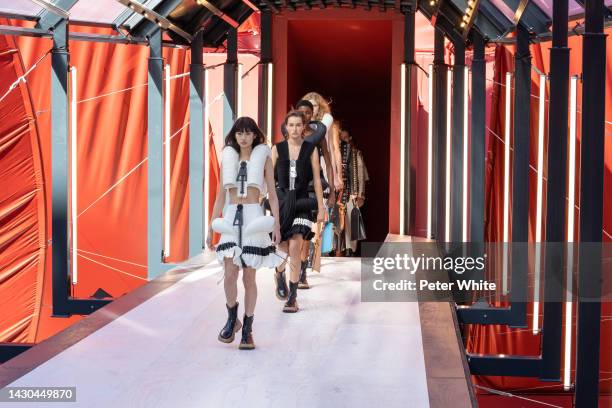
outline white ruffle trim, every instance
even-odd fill
[[[238,241],[238,237],[232,234],[222,234],[216,250],[217,259],[223,266],[225,258],[232,258],[235,265],[242,267],[241,254],[243,262],[249,267],[257,269],[262,267],[273,268],[280,265],[287,258],[287,254],[272,246],[272,242],[268,234],[261,233],[242,238],[242,248],[237,245]],[[270,247],[270,251],[266,256],[259,253],[251,253],[247,250],[252,248],[256,250],[253,252],[261,251],[266,252]]]

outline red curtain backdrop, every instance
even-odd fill
[[[143,46],[70,41],[70,65],[77,68],[78,129],[77,134],[78,163],[78,283],[71,288],[73,297],[89,298],[99,287],[114,297],[118,297],[145,283],[147,275],[147,68],[148,48]],[[1,102],[0,147],[0,167],[3,177],[0,192],[0,307],[0,342],[38,342],[79,320],[78,316],[67,319],[51,318],[51,176],[50,56],[43,58],[22,83]],[[188,254],[188,187],[189,77],[182,77],[171,81],[170,96],[172,105],[171,124],[171,255],[168,262],[184,261]],[[51,40],[39,38],[0,36],[0,92],[4,93],[14,81],[51,49]],[[189,72],[190,55],[187,49],[164,49],[164,57],[173,75]],[[109,29],[76,27],[71,30],[111,34]]]
[[[79,283],[73,287],[73,296],[87,298],[100,288],[117,298],[146,282],[147,215],[146,198],[147,176],[147,46],[70,42],[70,64],[78,69],[78,161]],[[0,96],[7,94],[0,102],[0,308],[0,342],[39,342],[81,318],[57,319],[51,318],[51,171],[50,58],[51,40],[40,38],[0,36]],[[488,123],[486,169],[486,240],[501,241],[503,228],[504,104],[506,91],[502,85],[507,71],[513,71],[513,47],[500,47],[496,50],[488,85]],[[172,115],[171,214],[172,233],[171,263],[187,258],[188,216],[188,77],[173,79],[171,86]],[[539,355],[540,336],[531,334],[531,329],[510,329],[504,326],[471,325],[465,329],[469,353]],[[612,79],[612,45],[608,41],[606,93],[606,126],[603,241],[612,242]],[[535,379],[503,377],[475,377],[477,384],[497,389],[537,394],[563,392],[562,385],[540,382]],[[607,302],[602,307],[601,393],[612,394],[612,355],[605,345],[612,344],[612,306]],[[538,99],[534,97],[531,102],[530,197],[529,233],[532,242],[535,238]],[[164,49],[164,55],[173,75],[189,71],[190,53],[181,49]],[[568,42],[571,49],[570,74],[580,74],[582,67],[582,38],[574,35]],[[543,72],[549,72],[549,43],[532,45],[533,66]],[[218,164],[213,143],[210,150],[211,193],[215,191],[218,180]],[[7,93],[11,85],[38,61],[37,66],[17,88]],[[78,27],[74,30],[110,34],[108,29]],[[252,20],[245,31],[250,35],[258,32],[259,22]],[[532,94],[537,95],[539,78],[534,71],[532,78]],[[426,112],[420,109],[420,123],[426,126]],[[421,159],[416,167],[419,174],[426,167]],[[582,95],[579,85],[577,103],[580,111]],[[420,92],[420,101],[426,107],[425,92]],[[12,21],[0,20],[0,24],[23,24]],[[254,41],[249,47],[255,49],[259,46]],[[577,127],[580,140],[580,113]],[[211,210],[215,194],[210,194]],[[575,208],[576,221],[581,213]],[[575,239],[579,237],[577,221]],[[415,146],[421,151],[422,142]]]

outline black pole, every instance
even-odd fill
[[[568,0],[554,0],[553,5],[553,42],[550,55],[550,97],[548,154],[546,224],[546,242],[559,243],[565,241],[566,223],[566,190],[568,118],[569,49],[567,45]],[[563,267],[563,251],[558,243],[540,247],[536,245],[536,250],[545,250],[545,264],[544,295],[542,331],[542,365],[541,380],[560,381],[561,359],[562,311],[561,298],[563,294],[562,282],[564,278]]]
[[[445,38],[443,33],[440,29],[436,28],[435,35],[433,69],[433,113],[432,128],[433,163],[432,180],[433,184],[432,189],[432,232],[438,242],[445,242],[444,228],[445,212],[445,170],[446,132],[446,93],[447,67],[444,61],[445,45]]]
[[[405,14],[404,43],[405,84],[404,93],[405,97],[404,114],[404,187],[404,198],[402,203],[404,216],[403,234],[412,235],[412,229],[414,217],[413,211],[414,193],[412,188],[415,184],[412,167],[411,154],[413,136],[416,136],[418,116],[417,115],[418,92],[417,83],[417,71],[418,67],[415,60],[415,15],[416,9],[411,7]]]
[[[463,168],[464,108],[465,66],[465,46],[463,42],[456,41],[454,44],[455,55],[454,64],[452,68],[453,83],[452,98],[452,119],[451,178],[451,240],[455,243],[462,242],[463,178]]]
[[[515,57],[515,87],[514,110],[514,154],[512,180],[512,244],[511,253],[516,254],[511,259],[511,291],[512,307],[517,309],[513,314],[514,318],[510,325],[514,327],[524,327],[526,322],[527,271],[528,267],[526,252],[518,255],[517,250],[528,242],[529,204],[529,179],[530,127],[531,78],[531,58],[529,44],[530,40],[527,28],[520,21],[517,27],[517,47]],[[511,90],[505,90],[508,94]]]
[[[238,56],[237,33],[237,28],[229,28],[227,36],[227,59],[224,68],[224,110],[223,114],[224,134],[227,134],[237,117],[237,88]]]
[[[601,253],[603,202],[605,96],[606,64],[606,37],[603,32],[604,23],[603,12],[603,0],[586,0],[585,15],[585,32],[583,36],[583,67],[582,116],[580,203],[580,249],[578,285],[579,297],[578,307],[576,381],[575,406],[580,407],[597,407],[599,392],[600,327],[601,311]]]
[[[203,63],[203,31],[199,30],[194,36],[191,45],[190,81],[189,130],[189,187],[190,191],[189,222],[189,257],[195,256],[201,252],[204,245],[204,235],[207,231],[203,231],[203,221],[208,215],[203,213],[203,200],[208,199],[208,191],[203,192],[204,170],[204,165],[208,163],[205,154],[204,143],[209,143],[204,137],[204,128],[209,125],[204,122],[204,111],[206,102],[204,96],[204,71],[205,67]]]
[[[472,98],[471,155],[470,159],[471,163],[470,186],[471,197],[470,204],[470,242],[484,242],[484,220],[485,214],[484,210],[485,194],[485,140],[486,118],[486,76],[485,43],[484,38],[474,29],[473,45],[474,49],[472,65]]]
[[[261,86],[258,101],[258,116],[260,128],[266,133],[268,133],[267,113],[268,105],[272,101],[268,101],[268,95],[267,91],[269,82],[272,79],[268,77],[268,64],[272,63],[272,12],[267,9],[261,11],[261,54],[259,70],[259,78]]]
[[[67,103],[69,54],[68,45],[68,20],[61,20],[53,31],[53,47],[51,55],[51,76],[52,154],[52,178],[53,182],[52,197],[52,284],[53,316],[66,316],[70,314],[68,310],[70,262],[68,240],[68,222],[69,218],[68,205],[68,167],[69,159],[67,146],[68,134],[68,101]]]

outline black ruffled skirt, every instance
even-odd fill
[[[308,197],[307,193],[303,195],[297,195],[296,190],[277,189],[277,193],[279,204],[280,222],[282,241],[286,241],[296,234],[301,234],[304,240],[310,240],[314,235],[312,229],[314,219],[312,213],[317,210],[317,203],[316,198]]]

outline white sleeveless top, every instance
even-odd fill
[[[247,191],[247,187],[254,187],[258,188],[261,195],[266,194],[266,187],[264,177],[264,169],[267,158],[271,156],[271,149],[267,144],[263,143],[254,147],[248,161],[240,161],[239,154],[233,147],[229,146],[224,147],[222,154],[222,183],[224,189],[237,188],[239,197],[246,197]],[[246,172],[246,178],[243,184],[239,179],[241,162],[245,162]]]

